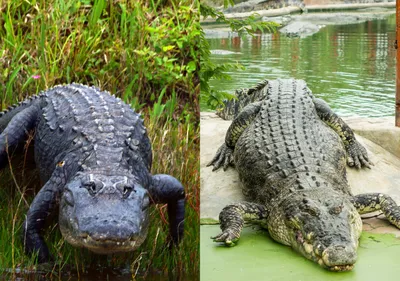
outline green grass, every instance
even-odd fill
[[[57,266],[49,270],[54,274],[72,269],[80,274],[88,270],[107,268],[130,268],[131,273],[142,275],[156,271],[199,276],[199,139],[198,72],[199,64],[198,45],[199,29],[197,3],[189,0],[112,1],[98,0],[94,1],[58,0],[0,1],[0,110],[54,85],[75,82],[97,86],[119,96],[134,108],[142,112],[153,146],[153,162],[152,173],[166,173],[177,177],[185,186],[187,197],[185,224],[185,235],[182,245],[171,253],[165,247],[168,225],[165,205],[157,205],[151,211],[151,227],[146,241],[136,252],[118,255],[100,256],[81,249],[76,249],[67,244],[62,238],[55,220],[46,232],[46,241],[55,257]],[[0,171],[0,269],[35,269],[35,259],[24,255],[20,237],[21,226],[30,203],[40,187],[36,172],[30,167],[23,167],[23,158],[15,160],[11,168]]]

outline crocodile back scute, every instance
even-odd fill
[[[236,144],[234,154],[236,167],[243,185],[243,191],[246,197],[254,202],[265,204],[290,188],[298,190],[320,188],[332,188],[347,192],[345,150],[339,136],[320,119],[314,106],[312,93],[307,87],[305,81],[290,79],[281,79],[268,82],[263,90],[267,93],[262,103],[261,110],[251,124],[243,133]]]

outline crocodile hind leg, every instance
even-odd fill
[[[224,144],[220,146],[215,156],[207,166],[214,165],[213,171],[218,170],[222,165],[224,170],[226,170],[230,164],[233,164],[233,151],[237,141],[243,132],[252,122],[257,115],[260,110],[262,102],[257,102],[247,105],[233,121],[227,131]]]
[[[58,200],[60,191],[64,186],[66,182],[64,171],[65,162],[57,164],[56,168],[49,179],[36,196],[31,204],[25,221],[23,225],[23,241],[25,252],[28,254],[38,253],[38,262],[41,263],[51,261],[51,256],[49,250],[45,243],[41,233],[45,227],[45,222],[54,212],[58,204]]]
[[[222,233],[214,237],[210,237],[216,242],[224,242],[228,246],[234,246],[237,241],[239,240],[241,231],[243,227],[245,221],[251,222],[266,223],[268,212],[266,208],[262,205],[254,203],[248,202],[243,202],[235,204],[226,206],[220,213],[219,218],[221,225],[220,225]]]
[[[19,143],[25,139],[29,131],[35,127],[36,122],[38,114],[38,108],[34,106],[30,106],[18,113],[11,119],[7,125],[4,130],[0,135],[0,169],[7,165],[8,161],[8,157],[7,153],[12,149],[16,147],[18,143]]]
[[[149,190],[151,196],[153,200],[156,204],[161,203],[167,203],[167,209],[169,222],[169,226],[170,236],[173,242],[177,245],[183,237],[184,227],[185,201],[185,194],[184,189],[181,183],[175,178],[169,175],[163,174],[157,174],[152,177],[152,183]]]
[[[335,114],[326,102],[318,98],[314,98],[314,103],[318,116],[339,135],[343,142],[345,146],[347,153],[347,162],[349,166],[354,167],[358,169],[364,166],[368,168],[372,165],[368,157],[366,149],[357,141],[353,132],[349,126],[337,115]]]
[[[360,194],[352,197],[352,202],[360,214],[364,214],[376,211],[381,210],[387,219],[394,225],[398,228],[400,228],[400,208],[390,196],[380,193],[372,193],[370,194]]]

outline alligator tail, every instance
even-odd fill
[[[19,113],[33,104],[34,104],[38,103],[40,98],[46,94],[44,93],[40,93],[37,95],[35,95],[28,98],[18,103],[8,107],[8,108],[3,111],[0,112],[0,134],[5,129],[13,117]]]

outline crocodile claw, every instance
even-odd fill
[[[365,148],[356,140],[355,141],[348,145],[347,149],[348,159],[347,157],[347,162],[350,167],[354,167],[358,169],[362,167],[366,167],[370,169],[373,164],[368,158],[368,154]]]
[[[236,243],[239,239],[239,235],[235,233],[235,232],[228,229],[227,229],[218,235],[210,238],[215,242],[224,242],[226,246],[232,247],[236,245]]]
[[[222,166],[224,171],[230,166],[228,165],[234,165],[233,156],[233,150],[224,143],[220,147],[217,151],[216,155],[214,157],[211,162],[207,164],[207,167],[212,165],[214,166],[212,170],[212,171],[216,171],[217,170]]]

